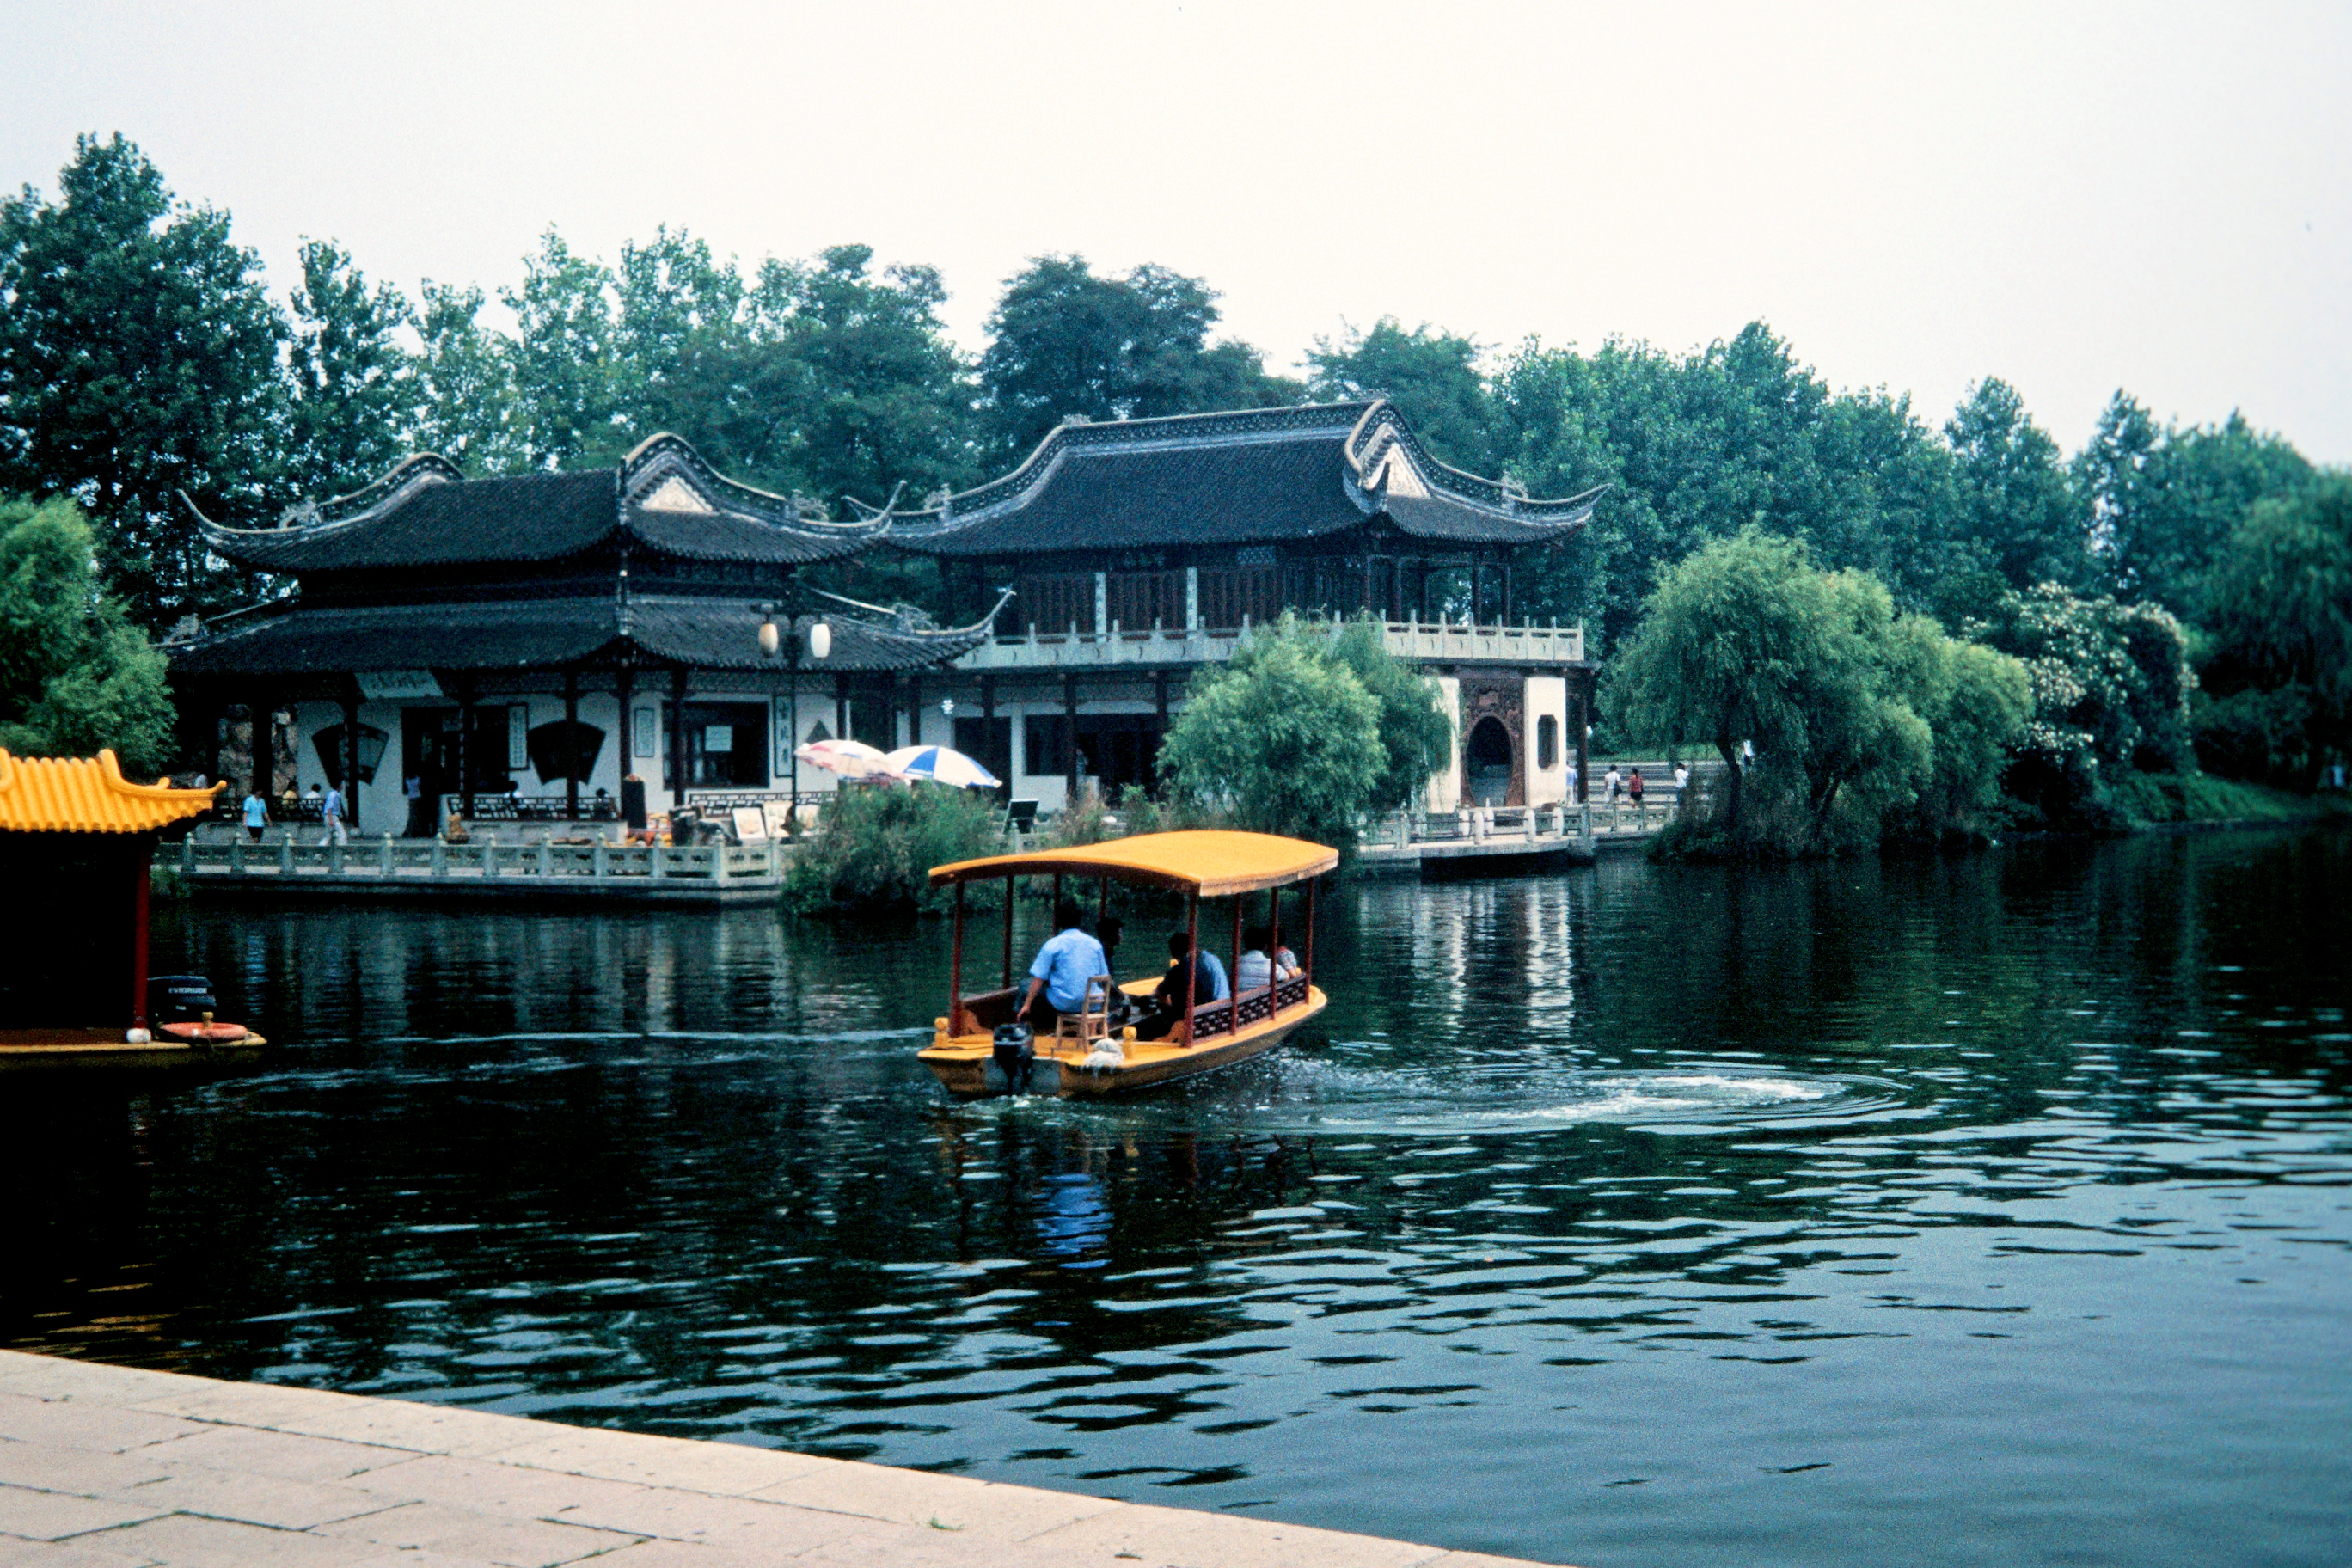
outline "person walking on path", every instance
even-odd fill
[[[1631,769],[1626,786],[1631,803],[1638,809],[1643,804],[1644,785],[1638,765]]]
[[[1678,763],[1674,771],[1673,779],[1678,800],[1683,792],[1687,788],[1690,773],[1690,770],[1687,763]]]
[[[251,840],[257,843],[261,840],[269,819],[268,804],[261,795],[257,784],[250,784],[242,803],[243,824]]]
[[[1604,775],[1606,800],[1612,805],[1618,798],[1622,781],[1622,776],[1616,765],[1612,763]]]
[[[341,845],[348,843],[344,819],[344,798],[339,787],[330,784],[320,805],[321,847],[331,843]]]

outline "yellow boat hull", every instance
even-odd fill
[[[1124,1059],[1113,1066],[1084,1066],[1088,1051],[1073,1043],[1039,1037],[1026,1093],[1070,1098],[1097,1097],[1139,1091],[1234,1066],[1272,1050],[1323,1011],[1328,1000],[1319,988],[1309,985],[1305,1003],[1286,1007],[1273,1017],[1250,1022],[1235,1034],[1216,1036],[1194,1047],[1159,1041],[1123,1042]],[[949,1092],[963,1099],[1010,1093],[1011,1088],[994,1059],[991,1035],[977,1033],[950,1037],[939,1034],[919,1056]]]
[[[251,1031],[232,1041],[191,1043],[164,1035],[145,1043],[128,1043],[120,1029],[51,1028],[0,1031],[0,1071],[36,1068],[146,1068],[236,1064],[257,1058],[268,1042]]]

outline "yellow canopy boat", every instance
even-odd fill
[[[128,780],[110,749],[90,759],[18,758],[0,749],[0,878],[16,897],[21,920],[0,952],[0,1068],[151,1067],[245,1059],[267,1043],[239,1024],[215,1020],[210,983],[199,975],[150,975],[150,865],[160,834],[211,810],[223,785],[190,790]]]
[[[1187,831],[1138,836],[1097,844],[955,863],[930,869],[930,885],[955,887],[954,941],[949,1014],[936,1020],[933,1040],[919,1056],[950,1092],[962,1096],[1024,1091],[1065,1096],[1109,1094],[1155,1086],[1244,1061],[1270,1050],[1322,1011],[1328,998],[1313,983],[1315,879],[1337,866],[1338,852],[1322,845],[1273,835],[1222,831]],[[1101,986],[1080,1012],[1062,1016],[1056,1033],[1029,1039],[1013,1015],[1023,999],[1013,951],[1013,878],[1052,877],[1058,904],[1066,878],[1097,881],[1098,919],[1110,881],[1166,889],[1185,893],[1190,951],[1202,952],[1202,900],[1231,898],[1231,994],[1220,1000],[1187,994],[1182,1016],[1161,1011],[1166,1038],[1139,1040],[1135,1026],[1117,1026]],[[1005,879],[1002,989],[969,995],[963,993],[966,883]],[[1245,990],[1240,988],[1244,913],[1255,894],[1267,894],[1266,980]],[[1307,883],[1297,972],[1280,963],[1283,888]],[[1150,1006],[1156,1002],[1162,975],[1118,984],[1125,997]]]

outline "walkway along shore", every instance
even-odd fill
[[[1514,1560],[1208,1512],[1149,1506],[733,1444],[644,1436],[399,1400],[209,1379],[0,1351],[0,1568],[532,1568],[593,1559],[598,1568],[747,1568],[782,1563],[898,1568],[1509,1568]]]

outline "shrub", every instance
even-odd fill
[[[925,784],[845,788],[822,809],[815,830],[801,844],[782,894],[787,905],[803,914],[937,910],[946,908],[953,894],[929,886],[928,872],[934,866],[1003,853],[1002,818],[996,803],[986,795]]]

